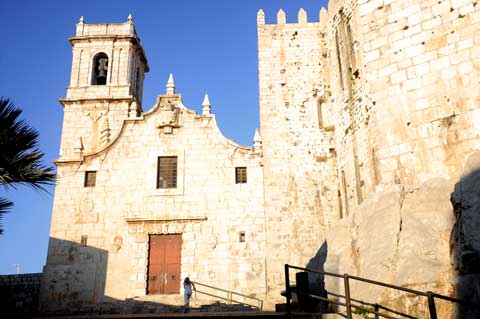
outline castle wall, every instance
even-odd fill
[[[320,23],[307,23],[306,13],[301,11],[299,15],[299,23],[286,24],[283,12],[278,15],[279,23],[272,25],[264,24],[263,12],[259,12],[258,34],[259,66],[260,116],[263,149],[265,204],[267,231],[267,251],[278,251],[289,252],[284,254],[268,254],[267,260],[268,289],[272,300],[280,300],[280,292],[284,287],[284,263],[306,265],[315,255],[321,244],[326,227],[333,221],[339,218],[338,187],[335,170],[335,150],[332,133],[322,123],[317,113],[326,90],[323,82],[322,63],[324,50],[322,29]]]
[[[359,5],[357,14],[358,28],[363,37],[358,47],[364,58],[366,79],[374,106],[372,126],[374,139],[375,155],[379,182],[383,184],[401,184],[408,188],[416,187],[430,178],[439,176],[453,181],[459,177],[465,157],[479,146],[479,100],[478,80],[480,69],[480,37],[480,9],[475,1],[391,1],[384,3],[370,1]]]
[[[480,57],[477,49],[479,42],[479,9],[475,1],[330,1],[326,36],[330,59],[330,82],[335,114],[346,114],[338,106],[348,105],[348,99],[341,96],[352,89],[354,117],[358,146],[345,129],[340,118],[335,128],[339,173],[341,179],[342,167],[355,162],[349,152],[357,148],[359,172],[362,188],[362,201],[356,202],[349,199],[351,215],[329,229],[327,237],[329,252],[325,266],[326,271],[352,274],[422,290],[431,290],[450,296],[455,296],[455,280],[451,265],[458,261],[450,259],[450,251],[456,240],[451,235],[454,222],[450,197],[454,184],[462,181],[461,173],[469,156],[479,148],[478,112],[479,106],[478,73],[480,69]],[[383,289],[375,289],[353,284],[352,292],[370,302],[377,302],[417,316],[427,313],[425,301],[420,298],[412,298]],[[345,168],[347,189],[352,200],[355,190],[355,170]],[[437,309],[441,318],[451,318],[452,309],[450,304],[437,301]],[[341,290],[341,282],[329,281],[326,288],[334,292]],[[338,26],[343,22],[352,25],[344,37]],[[341,64],[351,66],[342,69]],[[474,235],[467,231],[466,237]]]
[[[213,115],[198,116],[195,112],[184,108],[178,95],[160,96],[154,109],[138,118],[126,121],[119,136],[103,151],[90,155],[84,155],[80,161],[58,161],[58,181],[55,194],[49,249],[42,292],[42,311],[73,311],[98,309],[104,303],[118,303],[115,309],[121,309],[126,298],[142,297],[159,306],[166,304],[183,305],[182,296],[146,295],[149,234],[182,234],[181,280],[188,276],[194,281],[230,291],[261,297],[265,295],[265,224],[261,160],[250,148],[242,147],[223,137],[218,129]],[[178,183],[175,189],[156,189],[157,156],[174,156],[178,156]],[[235,184],[235,167],[247,167],[247,183]],[[96,186],[84,187],[85,171],[96,171]],[[87,246],[81,246],[81,236],[88,236]],[[239,232],[245,232],[245,241],[240,243]],[[213,300],[197,293],[204,301]]]
[[[447,240],[453,222],[446,212],[435,218],[434,211],[425,201],[425,189],[432,189],[430,201],[448,204],[448,195],[460,175],[466,157],[479,148],[478,117],[479,103],[478,76],[480,61],[477,47],[479,43],[479,8],[475,1],[332,1],[327,11],[322,9],[319,23],[307,23],[304,12],[299,12],[299,23],[286,24],[283,11],[278,14],[277,24],[267,25],[262,11],[258,13],[260,107],[261,129],[263,141],[265,202],[268,246],[287,248],[291,256],[280,258],[268,257],[269,283],[273,287],[283,285],[274,277],[282,263],[308,264],[300,256],[313,247],[319,247],[325,239],[336,250],[346,252],[339,267],[336,251],[331,252],[328,268],[368,276],[375,275],[383,281],[404,282],[403,275],[411,265],[404,262],[418,255],[440,255],[438,262],[426,258],[415,267],[433,268],[431,277],[419,284],[420,278],[409,277],[407,284],[428,290],[434,287],[446,294],[452,293]],[[331,201],[340,193],[338,205],[321,205],[321,215],[334,223],[318,222],[305,202],[315,202],[310,191],[320,189],[316,183],[310,183],[309,176],[314,176],[317,181],[333,180],[326,198]],[[407,241],[426,236],[436,244],[412,250]],[[327,147],[330,151],[329,160],[319,165],[313,164],[316,155]],[[321,225],[314,231],[305,227],[300,234],[294,221],[300,219],[311,227]],[[365,229],[384,218],[383,230],[390,229],[389,235],[376,228]],[[393,195],[401,200],[383,210],[381,202],[388,202]],[[404,198],[412,202],[409,208],[417,207],[419,211],[402,209]],[[424,219],[437,219],[430,229],[420,221]],[[371,236],[378,236],[386,245],[373,245]],[[378,270],[370,261],[390,265]],[[367,224],[369,214],[385,214],[376,216]],[[313,242],[306,241],[301,234],[308,234]],[[291,225],[285,226],[280,222],[289,219]],[[338,223],[333,215],[345,219]],[[317,98],[317,109],[311,105]],[[329,229],[325,238],[324,229]]]

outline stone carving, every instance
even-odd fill
[[[87,111],[84,114],[90,118],[93,122],[92,129],[92,148],[94,149],[104,146],[110,142],[111,130],[109,124],[108,117],[107,117],[109,110],[104,108],[105,109],[95,109]]]
[[[75,223],[78,224],[82,224],[97,223],[98,221],[98,213],[94,212],[94,200],[88,197],[85,197],[80,199],[77,203],[77,205],[75,213]]]
[[[178,98],[170,98],[162,97],[159,102],[159,112],[160,124],[156,126],[165,134],[172,134],[174,128],[180,128],[180,117],[181,109],[175,105],[178,105]]]
[[[85,115],[89,117],[93,122],[98,122],[100,119],[108,114],[108,110],[107,109],[101,110],[93,109],[95,110],[92,110],[85,112]]]
[[[123,242],[123,238],[120,236],[118,235],[114,237],[113,241],[112,250],[114,253],[118,253],[121,248],[122,248]]]
[[[100,146],[104,146],[110,142],[111,130],[109,126],[109,122],[107,117],[106,116],[102,116],[104,117],[101,117],[100,128]]]

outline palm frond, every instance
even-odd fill
[[[7,213],[9,210],[13,205],[13,203],[4,198],[1,198],[0,196],[0,235],[3,234],[3,222],[2,224],[3,218],[3,214]]]
[[[55,180],[55,175],[52,168],[42,164],[41,160],[44,154],[38,148],[38,132],[32,128],[23,120],[18,119],[22,111],[14,106],[12,102],[8,99],[0,98],[0,183],[6,188],[11,187],[15,187],[15,184],[25,184],[35,189],[45,190],[44,185],[53,184]]]

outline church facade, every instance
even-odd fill
[[[43,312],[90,309],[137,298],[163,304],[181,303],[182,281],[186,276],[200,284],[241,294],[240,301],[261,300],[267,309],[282,301],[285,263],[351,274],[450,295],[461,294],[454,282],[466,274],[450,260],[450,247],[460,255],[474,234],[466,233],[452,211],[451,192],[453,207],[466,198],[454,184],[480,164],[475,161],[480,145],[480,98],[478,78],[480,74],[480,8],[471,1],[453,1],[448,8],[436,2],[392,0],[382,6],[375,1],[330,1],[328,11],[322,8],[318,22],[308,22],[306,12],[300,9],[297,23],[286,23],[285,12],[279,11],[276,24],[266,24],[263,10],[258,12],[259,89],[260,126],[250,147],[241,146],[221,135],[207,95],[200,115],[183,105],[172,76],[151,110],[144,111],[142,100],[143,80],[150,67],[131,18],[123,24],[86,24],[82,18],[76,26],[76,34],[69,39],[73,48],[71,77],[65,98],[59,99],[65,110],[49,246],[40,301]],[[379,290],[361,290],[373,302],[399,300],[402,305],[421,313],[426,306]],[[429,269],[428,275],[412,275],[410,269]],[[337,288],[339,283],[326,281],[327,290]],[[205,297],[206,303],[216,300]]]

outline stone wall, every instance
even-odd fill
[[[0,275],[0,303],[2,311],[2,314],[7,315],[27,315],[36,313],[38,305],[38,301],[40,289],[40,286],[43,275],[42,273],[33,273],[29,274],[9,275]]]
[[[413,188],[436,176],[455,181],[459,178],[465,157],[479,147],[479,99],[478,80],[480,69],[480,8],[476,1],[455,0],[449,1],[400,1],[367,1],[357,5],[358,32],[362,35],[359,50],[364,57],[365,77],[372,102],[374,100],[372,126],[374,141],[375,159],[379,182],[385,185],[398,184]]]
[[[258,14],[259,84],[260,96],[260,128],[263,144],[265,207],[267,230],[267,251],[284,251],[288,254],[268,254],[267,259],[268,288],[270,295],[270,301],[281,301],[280,292],[284,287],[284,263],[290,263],[304,265],[313,257],[319,248],[318,244],[319,238],[324,238],[324,233],[329,224],[339,218],[338,195],[338,186],[335,174],[335,151],[332,132],[317,115],[317,111],[322,105],[326,90],[323,80],[322,63],[325,52],[322,29],[320,23],[308,23],[305,11],[299,10],[298,23],[286,24],[284,11],[278,12],[278,24],[264,24],[264,16],[262,10]]]
[[[171,93],[159,97],[152,110],[124,122],[118,136],[101,151],[83,155],[78,161],[58,159],[58,181],[56,186],[48,255],[41,297],[42,312],[66,311],[75,312],[99,310],[106,304],[118,303],[117,309],[125,309],[136,304],[126,302],[127,298],[141,297],[147,294],[149,234],[182,234],[181,260],[181,280],[187,276],[197,282],[264,299],[265,293],[265,219],[263,207],[262,161],[259,153],[252,148],[240,146],[223,136],[216,125],[215,117],[208,112],[199,115],[183,106],[180,95]],[[157,189],[157,161],[159,156],[178,156],[177,188]],[[160,305],[182,303],[182,298],[170,299],[164,295],[152,295],[149,302]],[[247,167],[247,183],[235,184],[235,167]],[[96,171],[96,186],[84,187],[85,171]],[[81,236],[87,236],[87,245],[81,245]],[[240,240],[240,232],[244,232],[244,241]]]
[[[266,259],[278,267],[285,262],[307,265],[307,252],[313,258],[315,249],[326,242],[330,248],[327,263],[328,269],[347,272],[425,290],[430,289],[449,295],[454,295],[448,243],[453,224],[449,195],[461,175],[467,157],[480,147],[479,125],[480,93],[478,83],[480,68],[480,6],[474,0],[430,1],[353,1],[331,0],[327,10],[322,9],[319,22],[306,22],[306,13],[300,10],[297,23],[286,24],[283,11],[279,12],[276,24],[266,24],[262,10],[257,16],[259,49],[260,121],[263,140],[265,204],[268,245],[290,250],[289,256]],[[269,284],[276,295],[283,285],[282,278],[276,282],[274,266],[267,265]],[[365,296],[388,302],[396,298],[378,291],[365,291]],[[420,314],[426,306],[406,303],[406,308]],[[320,201],[310,191],[327,189]],[[411,274],[413,269],[430,269],[429,273]],[[450,308],[442,305],[443,314],[448,315]],[[327,160],[315,165],[319,155]],[[295,227],[299,219],[305,227]],[[294,226],[282,224],[286,219]],[[306,241],[302,234],[309,234]]]
[[[364,125],[354,125],[362,137],[358,154],[360,174],[351,169],[346,171],[347,190],[355,186],[355,179],[347,177],[358,175],[363,182],[362,200],[349,205],[353,215],[329,229],[327,239],[330,253],[325,266],[327,270],[349,273],[420,290],[431,290],[450,296],[457,295],[475,303],[475,296],[459,294],[459,276],[451,270],[449,240],[453,224],[452,205],[448,202],[454,183],[464,183],[460,173],[468,164],[465,159],[479,148],[480,139],[478,113],[480,109],[478,83],[480,68],[480,57],[479,53],[480,11],[476,1],[331,1],[328,9],[329,19],[326,38],[330,38],[331,62],[338,72],[330,71],[332,92],[349,91],[349,85],[341,87],[341,76],[352,81],[355,119]],[[423,315],[427,310],[426,301],[380,289],[354,286],[353,290],[370,302],[380,302],[412,314]],[[347,149],[355,149],[354,140],[336,128],[338,153],[339,179],[343,163],[356,163],[348,154]],[[451,318],[451,305],[438,301],[437,308],[442,318]],[[334,93],[333,111],[339,115],[338,93]],[[334,291],[340,287],[338,283],[329,282],[326,288]],[[349,65],[347,76],[339,65],[343,63]],[[459,251],[468,246],[453,243]],[[348,27],[343,31],[338,27],[343,21]],[[347,53],[335,59],[336,51]],[[470,273],[466,277],[479,277]]]

